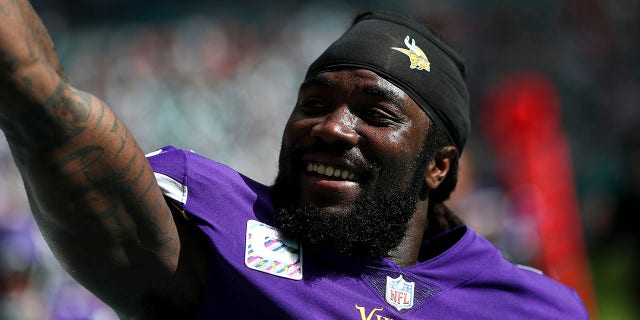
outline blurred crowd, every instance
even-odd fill
[[[499,177],[513,166],[497,159],[495,145],[489,142],[485,128],[493,126],[489,95],[514,74],[531,71],[552,84],[558,95],[560,132],[567,138],[572,184],[580,219],[574,228],[581,230],[588,251],[596,292],[600,319],[633,319],[640,316],[635,303],[639,298],[638,225],[632,216],[640,206],[640,42],[640,2],[632,0],[454,1],[287,1],[271,3],[255,1],[222,2],[205,5],[184,0],[179,3],[112,0],[71,1],[41,0],[33,2],[49,29],[71,82],[78,88],[92,93],[107,102],[128,126],[145,152],[167,145],[175,145],[214,158],[267,185],[275,178],[282,128],[295,101],[297,89],[309,63],[348,26],[355,13],[370,8],[393,10],[428,21],[467,60],[473,128],[462,162],[460,187],[450,204],[471,226],[488,237],[519,263],[530,263],[539,237],[527,217],[514,214],[514,199]],[[0,138],[0,319],[115,319],[115,314],[65,274],[47,247],[32,220],[24,190],[5,140]]]

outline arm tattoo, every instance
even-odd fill
[[[100,101],[100,107],[99,116],[96,125],[96,129],[100,129],[102,126],[102,121],[103,119],[106,106],[104,102]]]
[[[0,3],[0,13],[1,13],[9,18],[10,14],[5,6],[5,3]],[[13,5],[15,4],[15,0],[9,0],[9,2],[12,6]]]
[[[91,145],[89,146],[85,146],[66,155],[56,162],[56,167],[71,167],[75,168],[74,171],[69,172],[65,172],[65,175],[68,176],[74,175],[88,168],[94,163],[99,160],[104,156],[105,151],[102,147],[95,145]],[[53,172],[62,172],[57,170]],[[74,166],[69,165],[74,163]]]
[[[119,127],[117,117],[115,120],[114,118],[114,122],[112,127],[110,131],[112,132],[116,132],[117,131]]]
[[[44,103],[43,109],[37,105],[25,106],[24,111],[15,116],[17,123],[23,124],[23,129],[22,134],[24,138],[24,143],[30,147],[39,149],[45,151],[50,148],[62,145],[87,130],[86,121],[89,117],[91,104],[91,96],[86,93],[71,88],[62,81],[56,89]],[[30,83],[30,78],[25,78],[21,81],[25,83]]]

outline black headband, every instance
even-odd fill
[[[360,68],[372,71],[394,84],[410,96],[427,114],[436,125],[446,129],[446,133],[461,153],[470,130],[469,107],[469,98],[465,80],[465,67],[461,57],[424,26],[406,17],[384,12],[360,15],[351,27],[324,52],[309,68],[305,77],[307,79],[322,72],[347,68]]]

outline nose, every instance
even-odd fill
[[[348,107],[344,106],[337,108],[323,118],[319,123],[315,124],[311,131],[311,136],[319,138],[329,144],[342,143],[350,147],[356,145],[358,141],[358,134],[355,129],[356,117],[350,111]]]

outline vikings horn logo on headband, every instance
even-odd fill
[[[410,67],[411,69],[426,70],[428,73],[430,70],[430,63],[427,57],[423,51],[415,44],[415,39],[410,38],[410,36],[406,36],[404,42],[408,49],[401,48],[395,47],[391,47],[391,49],[397,50],[409,56],[411,64]]]
[[[470,130],[469,95],[466,84],[464,59],[428,28],[416,21],[387,12],[369,12],[358,17],[347,31],[330,45],[308,68],[305,79],[309,79],[323,72],[354,68],[369,70],[397,86],[416,102],[438,126],[445,129],[449,139],[455,144],[458,152],[462,151]],[[410,65],[406,62],[405,54],[410,60]]]

